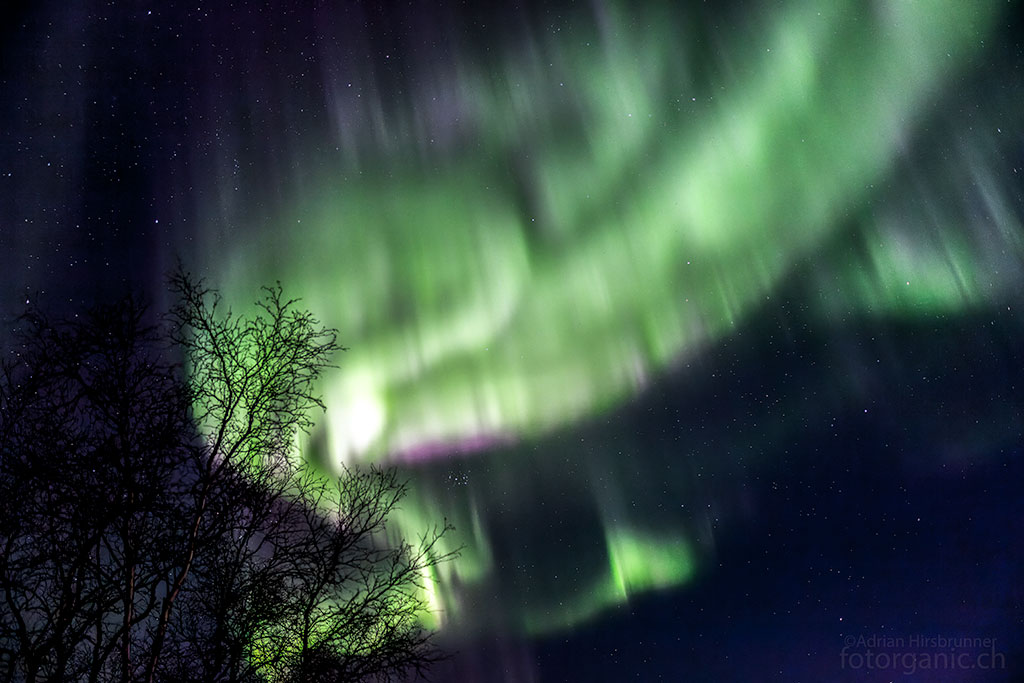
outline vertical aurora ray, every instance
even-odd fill
[[[329,410],[324,427],[303,448],[328,470],[345,461],[382,459],[403,463],[415,480],[413,498],[396,520],[403,535],[418,537],[426,521],[449,516],[466,546],[463,557],[427,580],[444,623],[515,625],[533,632],[569,626],[641,592],[674,586],[690,578],[713,547],[715,499],[684,462],[710,463],[715,456],[689,444],[654,456],[629,443],[563,453],[560,431],[621,407],[671,369],[693,362],[734,333],[782,288],[798,293],[823,328],[847,316],[906,318],[962,313],[1000,301],[1021,285],[1023,247],[1019,219],[984,150],[966,142],[953,159],[928,165],[927,179],[915,186],[900,171],[937,137],[922,130],[976,57],[997,15],[997,2],[793,3],[765,19],[766,30],[721,36],[729,58],[708,61],[696,46],[699,27],[679,11],[649,6],[632,22],[628,9],[602,3],[593,16],[578,16],[570,35],[533,40],[502,57],[440,70],[405,105],[376,102],[368,119],[338,81],[324,83],[340,152],[334,169],[304,186],[254,239],[229,236],[225,259],[209,266],[236,302],[267,280],[278,278],[339,332],[349,351],[323,387]],[[771,414],[716,445],[728,452],[783,437],[794,428],[784,415]],[[524,511],[542,504],[559,520],[558,544],[529,528]],[[648,465],[624,466],[653,459],[678,482],[652,492]],[[981,189],[974,205],[951,198],[947,189],[968,182]],[[247,216],[225,191],[215,215]],[[488,617],[472,606],[501,593]]]

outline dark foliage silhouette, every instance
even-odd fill
[[[310,410],[323,405],[314,392],[315,382],[339,347],[334,334],[275,287],[266,289],[251,316],[225,311],[218,295],[179,270],[170,281],[178,302],[161,323],[153,323],[137,300],[129,298],[56,324],[38,310],[27,311],[0,373],[0,676],[5,681],[318,681],[391,680],[425,672],[439,656],[418,621],[426,606],[424,581],[447,556],[439,552],[444,523],[415,544],[387,542],[387,520],[406,490],[393,470],[359,469],[326,478],[303,465],[295,451],[297,433],[311,426]]]

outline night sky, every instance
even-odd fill
[[[455,653],[436,678],[463,681],[778,680],[1015,680],[1024,667],[1024,192],[1024,16],[1017,4],[992,0],[876,0],[872,2],[340,2],[71,2],[9,2],[0,13],[0,309],[7,319],[30,300],[64,313],[135,290],[164,306],[164,276],[179,257],[242,309],[275,279],[338,332],[348,350],[321,387],[329,410],[300,448],[310,463],[328,473],[346,464],[380,462],[399,466],[413,485],[392,532],[411,539],[445,517],[457,526],[447,545],[463,554],[424,579],[440,643]],[[955,666],[926,670],[939,654],[959,657]]]

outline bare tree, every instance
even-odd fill
[[[172,520],[181,504],[184,467],[189,458],[188,396],[173,367],[156,358],[157,329],[144,323],[144,310],[134,299],[95,309],[79,321],[55,326],[36,310],[26,314],[19,345],[5,361],[0,389],[0,484],[4,508],[0,528],[0,584],[6,609],[0,625],[7,679],[44,679],[131,680],[138,629],[155,610]],[[113,657],[119,663],[116,677],[109,671]]]
[[[388,537],[386,520],[406,491],[392,470],[364,469],[329,478],[309,470],[295,453],[296,434],[312,425],[308,412],[323,405],[312,389],[338,346],[335,335],[275,287],[266,289],[253,314],[241,317],[224,310],[218,295],[179,270],[170,281],[178,300],[164,329],[145,324],[145,310],[132,299],[95,310],[78,322],[53,325],[35,311],[28,313],[19,345],[6,360],[0,385],[0,595],[0,662],[5,680],[174,681],[385,680],[426,669],[437,656],[418,620],[427,606],[425,589],[437,564],[449,558],[438,550],[445,523],[413,545]],[[168,352],[178,353],[186,373],[166,360]]]
[[[207,553],[194,567],[195,581],[179,620],[173,624],[176,651],[193,653],[184,659],[199,666],[183,678],[235,681],[256,680],[293,681],[316,680],[390,680],[413,671],[423,673],[438,657],[418,621],[427,609],[425,584],[437,563],[447,558],[436,549],[445,526],[416,544],[385,544],[387,517],[406,492],[392,470],[365,469],[330,479],[297,469],[286,475],[232,489],[234,493],[245,491],[246,503],[232,507],[235,513],[217,545],[219,552]]]

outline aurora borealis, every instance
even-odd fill
[[[449,106],[466,111],[465,137],[478,143],[471,153],[452,152],[445,169],[388,168],[383,178],[332,178],[270,222],[268,238],[229,248],[233,264],[224,276],[230,288],[246,294],[269,276],[289,281],[351,339],[355,349],[327,391],[331,402],[348,406],[328,430],[328,460],[391,456],[419,457],[544,432],[624,400],[670,364],[723,336],[778,284],[796,260],[834,233],[869,185],[884,178],[895,154],[912,134],[923,101],[986,32],[991,17],[981,7],[937,14],[922,4],[897,8],[877,25],[838,4],[828,12],[793,9],[772,20],[763,52],[736,69],[747,74],[714,97],[688,79],[670,40],[631,34],[609,6],[609,32],[581,55],[555,41],[512,73],[542,73],[542,61],[565,66],[535,82],[506,75],[485,86],[478,74],[459,75]],[[865,292],[854,299],[890,306],[905,298],[927,305],[967,305],[977,294],[952,282],[979,267],[969,252],[936,259],[926,245],[876,247],[871,267],[883,281],[856,284]],[[894,293],[885,279],[900,270],[917,283],[909,295]],[[667,92],[683,90],[709,102],[688,112]],[[550,92],[553,77],[580,84],[559,98]],[[564,103],[571,102],[579,119],[557,122]],[[512,151],[524,144],[537,150],[523,160]],[[635,56],[621,61],[614,47]]]
[[[411,481],[411,496],[396,516],[394,532],[412,539],[443,517],[457,527],[447,549],[462,545],[461,557],[427,579],[435,628],[464,651],[497,642],[497,664],[467,654],[452,665],[462,680],[558,680],[571,645],[548,656],[553,640],[580,633],[597,643],[635,608],[662,632],[687,632],[726,580],[769,603],[787,591],[735,568],[763,565],[769,577],[815,567],[836,537],[851,540],[830,556],[870,598],[830,585],[786,608],[807,618],[806,604],[867,605],[854,629],[910,632],[913,610],[885,603],[880,586],[903,586],[886,568],[927,565],[911,503],[934,513],[958,495],[971,519],[1011,519],[1020,497],[997,486],[1021,470],[1021,294],[1024,290],[1024,142],[1019,7],[994,0],[674,3],[597,1],[468,7],[423,2],[387,10],[365,2],[271,3],[261,9],[183,6],[20,10],[26,38],[6,33],[4,177],[5,293],[41,289],[62,302],[138,282],[158,292],[163,269],[179,254],[240,308],[276,279],[333,328],[348,348],[322,387],[328,411],[298,448],[326,472],[368,461],[396,464]],[[1023,564],[1016,550],[993,573],[968,568],[934,576],[934,588],[994,598]],[[951,519],[933,520],[926,535],[968,551],[1014,542],[1013,525],[997,534]],[[958,606],[912,628],[1008,633],[1009,615]],[[830,645],[845,632],[826,606],[829,643],[812,648],[810,624],[781,649],[821,649],[799,675],[831,679],[838,664]],[[733,630],[717,644],[726,651],[770,619],[758,609],[721,598]],[[718,666],[660,656],[656,670],[706,680]],[[966,502],[984,497],[942,479],[952,472],[994,495],[990,518],[971,511]],[[907,525],[899,540],[875,546],[877,519]],[[823,508],[830,521],[795,530]]]

